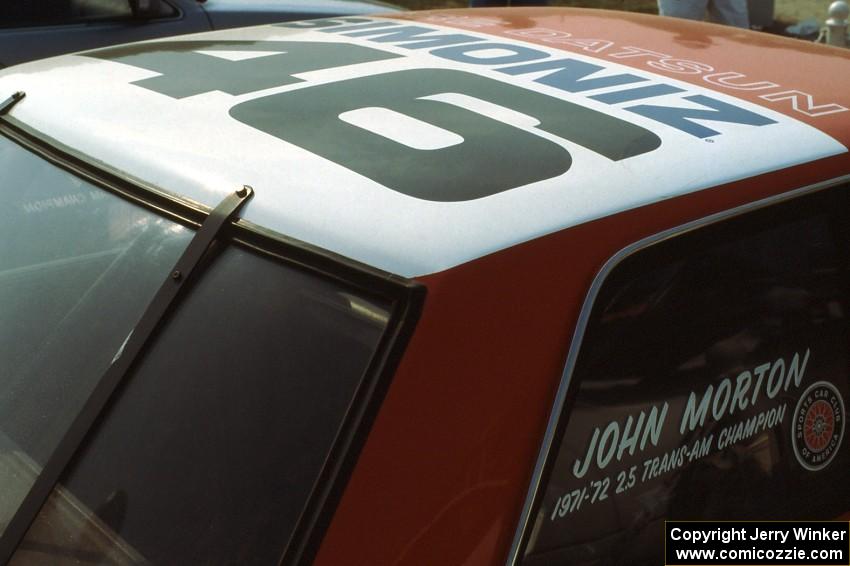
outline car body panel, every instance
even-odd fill
[[[407,351],[314,564],[318,566],[341,564],[391,564],[402,566],[437,563],[476,566],[514,564],[508,559],[532,476],[532,463],[537,457],[582,308],[594,278],[612,256],[637,241],[705,217],[829,179],[849,181],[846,159],[830,158],[818,162],[678,197],[577,226],[421,279],[428,288],[428,296],[417,331]]]
[[[817,116],[798,115],[790,104],[746,100],[704,81],[674,79],[651,71],[514,39],[494,41],[476,31],[460,36],[434,24],[407,26],[387,18],[351,18],[226,31],[183,38],[199,62],[215,66],[218,76],[196,87],[191,72],[210,77],[211,71],[199,67],[158,79],[154,60],[144,63],[121,51],[75,55],[34,64],[0,73],[0,91],[27,91],[27,98],[16,107],[14,116],[35,130],[131,176],[211,207],[230,187],[248,183],[259,193],[245,211],[246,219],[390,272],[410,277],[439,272],[513,245],[626,210],[773,170],[846,153],[850,136],[841,119],[850,105],[846,91],[834,91],[834,112]],[[458,117],[501,125],[503,139],[474,137],[466,155],[443,127],[433,137],[440,151],[416,148],[381,131],[399,120],[395,108],[419,96],[433,97],[426,112],[453,110]],[[313,57],[305,71],[279,78],[267,69],[286,64],[285,45],[273,42],[292,42],[291,46],[323,45],[328,61]],[[565,60],[585,73],[575,84],[542,84]],[[288,116],[284,112],[349,88],[351,93],[303,114]],[[804,53],[810,65],[844,60],[828,48]],[[494,192],[480,172],[502,166],[498,177],[517,174]],[[548,126],[564,111],[588,121],[559,131]],[[471,101],[464,89],[493,91],[503,106]],[[367,59],[361,64],[334,64],[334,58],[358,50]],[[819,75],[802,84],[820,101],[826,96]],[[151,53],[181,49],[174,41],[133,48]],[[390,166],[402,157],[417,167],[415,175]],[[507,105],[525,99],[524,108],[501,115]],[[632,19],[623,17],[610,25],[632,29]],[[427,34],[425,42],[395,33]],[[515,152],[506,140],[522,135],[518,147]],[[358,124],[336,118],[347,110]],[[415,85],[408,88],[387,88],[395,81]],[[240,78],[255,69],[256,84]],[[63,97],[54,97],[55,84],[63,84]],[[505,156],[487,161],[490,150]],[[312,128],[319,119],[331,129]],[[757,162],[748,152],[759,147]],[[692,25],[676,24],[684,34]],[[220,69],[235,69],[229,79]],[[120,115],[121,129],[110,125]],[[369,151],[392,146],[394,151]],[[630,82],[611,86],[610,80]]]

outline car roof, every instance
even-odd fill
[[[257,193],[242,214],[246,220],[390,272],[411,277],[437,272],[541,236],[622,211],[759,174],[846,153],[850,135],[850,79],[844,71],[850,57],[847,51],[737,29],[639,14],[556,8],[418,12],[387,17],[355,17],[212,32],[38,61],[0,71],[0,100],[17,90],[27,94],[10,118],[96,161],[181,197],[212,207],[233,188],[249,184]],[[237,65],[242,88],[217,90],[216,77],[203,70],[209,89],[155,81],[160,73],[133,56],[157,44],[161,65],[178,50]],[[311,62],[275,84],[268,60],[309,47]],[[339,121],[393,140],[402,150],[376,151],[363,136],[338,135]],[[437,124],[407,119],[393,108],[408,108],[411,100],[429,100]],[[483,116],[464,125],[463,136],[452,131],[452,120],[465,121],[469,115]],[[330,88],[341,80],[352,80],[353,89]],[[491,123],[508,124],[508,132],[487,129]],[[319,48],[330,43],[336,55]],[[192,74],[179,69],[164,74]]]

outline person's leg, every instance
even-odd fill
[[[711,0],[709,8],[709,13],[712,21],[725,24],[748,29],[749,23],[747,0]]]
[[[658,0],[659,15],[683,18],[694,20],[703,20],[705,16],[708,0]]]

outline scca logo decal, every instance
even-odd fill
[[[800,397],[793,415],[792,430],[792,448],[801,466],[810,471],[818,471],[826,468],[835,457],[843,439],[845,426],[844,421],[845,410],[842,396],[836,386],[826,381],[821,381],[811,384]]]
[[[349,79],[261,97],[237,105],[229,111],[235,119],[326,158],[398,192],[421,199],[440,201],[463,201],[484,197],[561,175],[571,167],[572,157],[564,146],[546,137],[552,136],[578,144],[615,162],[649,152],[661,146],[659,137],[647,129],[580,105],[466,72],[441,69],[414,69]],[[136,81],[137,85],[178,99],[218,89],[234,95],[300,82],[296,73],[394,58],[399,55],[366,47],[341,44],[292,42],[193,41],[144,44],[90,52],[89,56],[125,63],[162,73],[157,77]],[[417,149],[342,120],[339,115],[356,110],[375,107],[390,110],[461,136],[462,143],[435,149]],[[438,99],[449,95],[518,113],[537,121],[532,131],[460,104]],[[198,52],[200,51],[259,51],[280,53],[243,61],[229,61]]]

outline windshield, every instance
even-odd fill
[[[0,213],[0,369],[0,532],[4,529],[67,428],[190,239],[192,231],[123,200],[56,167],[0,135],[0,189],[4,198]]]
[[[79,564],[80,556],[93,563],[262,564],[276,562],[286,547],[328,460],[339,454],[338,438],[350,421],[353,403],[366,403],[361,393],[377,377],[370,365],[390,343],[390,318],[397,303],[384,296],[243,245],[219,245],[134,365],[67,468],[12,559],[12,564]],[[0,531],[6,529],[58,443],[193,236],[193,231],[92,185],[0,136],[0,189],[7,205],[0,210],[0,413]]]

